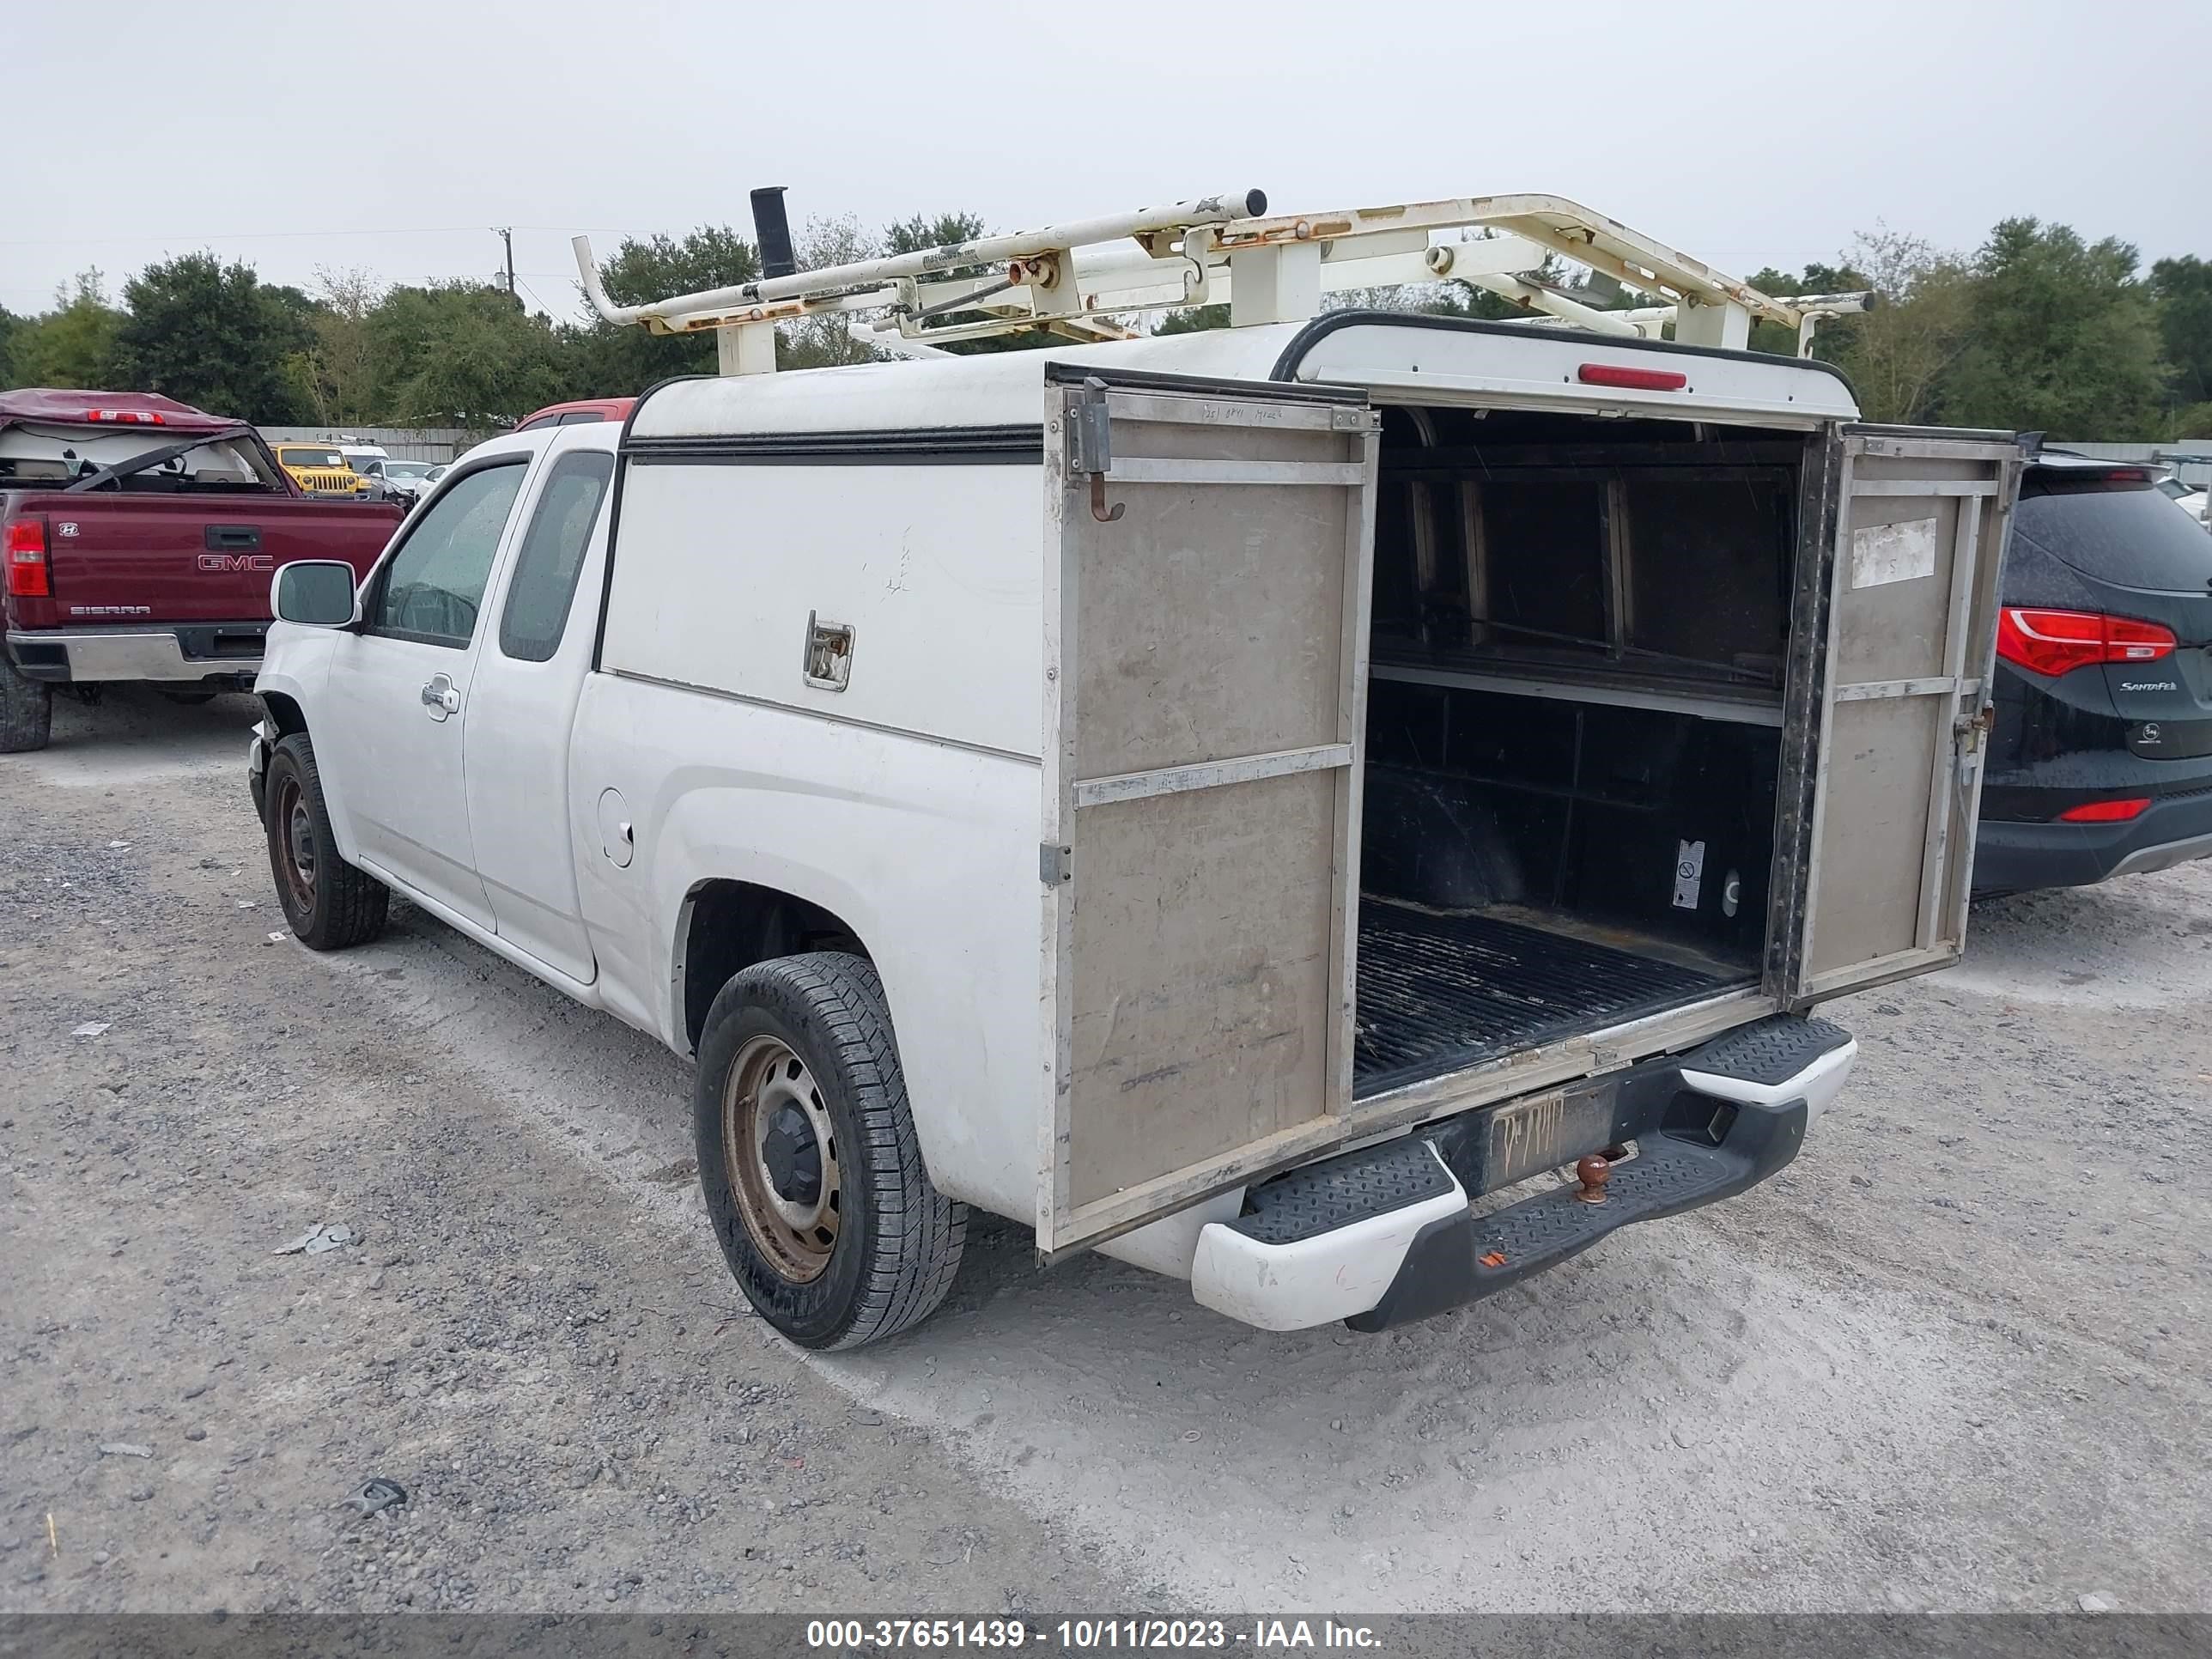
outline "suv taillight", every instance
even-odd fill
[[[45,520],[39,518],[24,518],[8,521],[5,532],[6,591],[11,597],[46,598],[51,596]]]
[[[2107,662],[2141,663],[2166,656],[2176,649],[2176,635],[2162,625],[2135,619],[2062,610],[2006,607],[1999,613],[1996,653],[2004,660],[2039,674],[2057,677],[2080,667]]]

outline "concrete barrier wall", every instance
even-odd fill
[[[354,427],[264,426],[258,428],[266,441],[344,441],[378,445],[394,459],[436,462],[449,461],[492,433],[457,428]]]

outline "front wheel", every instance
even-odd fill
[[[263,788],[264,830],[276,889],[293,934],[311,949],[325,951],[368,942],[380,933],[387,920],[389,892],[380,883],[341,858],[332,832],[309,738],[303,732],[283,738],[271,753]]]
[[[697,1161],[708,1210],[733,1276],[759,1313],[793,1341],[814,1349],[852,1348],[909,1328],[932,1313],[950,1289],[963,1247],[967,1207],[937,1193],[923,1167],[880,980],[866,959],[842,952],[816,952],[760,963],[732,977],[714,1000],[702,1035],[694,1104]]]

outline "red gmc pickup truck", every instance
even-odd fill
[[[201,701],[222,690],[250,688],[260,665],[273,570],[296,559],[343,559],[365,574],[404,515],[398,505],[305,499],[252,427],[155,394],[20,389],[0,393],[0,553],[5,563],[5,651],[0,654],[0,754],[40,749],[47,744],[54,685],[149,682],[179,701]]]

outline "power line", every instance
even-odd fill
[[[479,226],[447,226],[444,227],[355,228],[300,230],[267,230],[223,234],[189,233],[150,233],[128,236],[21,239],[0,239],[0,246],[15,247],[127,246],[151,243],[205,242],[290,239],[477,234]],[[622,227],[522,225],[503,228],[509,233],[515,230],[567,235],[580,233],[616,234],[629,234]]]

